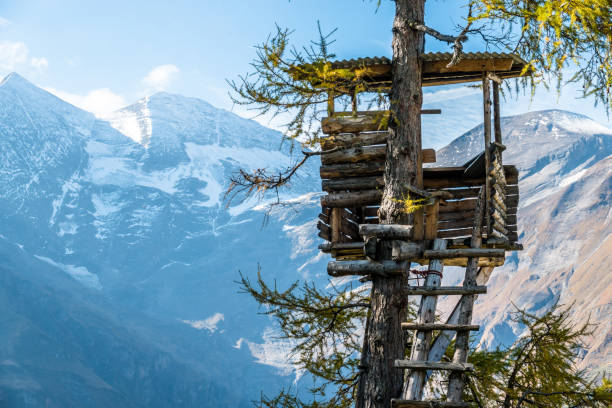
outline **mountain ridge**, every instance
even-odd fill
[[[270,318],[257,315],[255,301],[236,294],[238,273],[255,274],[258,262],[266,276],[277,279],[280,288],[300,278],[328,284],[325,267],[328,257],[317,250],[316,218],[319,210],[318,158],[309,160],[283,201],[291,200],[292,206],[277,206],[271,209],[268,227],[261,229],[266,205],[252,200],[226,207],[222,197],[229,176],[239,168],[284,168],[294,161],[287,150],[279,149],[281,134],[203,102],[184,107],[192,99],[163,94],[154,98],[150,128],[138,122],[138,115],[153,105],[135,103],[119,110],[113,120],[136,123],[136,138],[142,142],[143,128],[151,136],[148,147],[122,133],[106,121],[55,98],[41,98],[28,102],[27,92],[20,96],[0,87],[0,114],[0,170],[1,268],[10,286],[26,275],[30,281],[32,309],[22,302],[0,326],[0,344],[22,345],[0,348],[0,361],[21,362],[28,356],[29,331],[20,331],[20,322],[31,320],[42,337],[60,338],[68,326],[74,331],[64,347],[90,351],[78,354],[79,364],[56,372],[44,367],[44,357],[34,352],[29,369],[0,364],[0,401],[19,401],[17,406],[35,406],[46,398],[57,406],[81,405],[55,391],[68,383],[76,399],[90,391],[98,400],[87,401],[89,406],[107,406],[133,399],[133,406],[251,406],[250,401],[264,391],[291,385],[290,366],[285,360],[288,345],[273,339]],[[526,250],[509,257],[507,265],[494,272],[488,296],[479,299],[476,318],[484,328],[480,342],[492,347],[520,336],[520,328],[506,325],[509,298],[537,313],[556,299],[575,300],[602,321],[608,312],[609,293],[600,285],[591,299],[584,297],[593,276],[605,285],[609,268],[610,217],[610,138],[607,132],[590,132],[564,124],[576,117],[555,111],[502,118],[506,164],[518,164],[520,171],[519,236]],[[478,126],[438,152],[439,164],[464,162],[481,150]],[[585,360],[589,367],[609,367],[610,335],[606,328],[592,341],[596,349]],[[147,373],[128,390],[113,381],[141,372]],[[549,261],[546,242],[557,244],[562,262]],[[100,358],[86,345],[111,344]],[[45,296],[54,301],[56,314],[44,314]],[[0,300],[11,306],[17,294],[0,291]],[[55,340],[47,347],[67,353]],[[199,399],[203,390],[210,390],[210,399]],[[74,304],[60,299],[74,293]],[[39,384],[39,388],[20,388],[20,384]],[[465,147],[458,156],[454,148]]]

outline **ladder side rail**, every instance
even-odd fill
[[[484,211],[485,192],[481,189],[477,205],[471,243],[472,248],[479,248],[481,244],[483,215]],[[449,382],[447,396],[447,401],[452,402],[460,402],[462,399],[462,395],[465,382],[463,374],[457,371],[453,371],[449,376]],[[456,346],[453,358],[453,363],[466,363],[469,351],[469,332],[457,332]],[[470,324],[471,322],[474,303],[474,295],[464,295],[461,300],[461,305],[457,324]],[[465,287],[473,287],[477,285],[478,257],[468,258],[468,264],[463,285]]]
[[[404,383],[404,388],[402,392],[404,398],[411,400],[421,400],[425,383],[424,381],[426,372],[421,370],[413,370],[408,375],[408,379]],[[426,361],[432,336],[431,331],[415,331],[414,338],[411,354],[411,361]],[[419,311],[419,323],[433,323],[435,319],[435,314],[438,296],[422,296]],[[429,287],[439,287],[441,284],[441,276],[443,269],[443,259],[432,259],[429,263],[429,273],[425,280],[424,286]],[[435,239],[433,245],[433,249],[441,250],[446,248],[447,242],[443,239]]]

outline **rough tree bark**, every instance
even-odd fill
[[[381,223],[413,225],[413,215],[402,211],[403,204],[397,201],[406,194],[405,184],[418,186],[418,181],[422,180],[420,151],[421,147],[421,129],[420,114],[422,102],[421,75],[421,57],[424,47],[424,32],[411,29],[408,24],[415,22],[423,22],[425,0],[395,0],[396,12],[393,27],[393,63],[392,68],[393,82],[390,96],[391,110],[395,119],[391,118],[385,167],[385,187],[379,214]],[[400,323],[406,320],[407,296],[403,289],[406,285],[406,276],[390,277],[372,276],[371,316],[365,333],[368,353],[368,366],[363,378],[364,408],[389,408],[391,398],[400,397],[403,381],[403,370],[392,367],[395,359],[404,359],[405,339]],[[383,249],[384,259],[391,259],[391,240]]]

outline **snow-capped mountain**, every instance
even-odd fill
[[[261,229],[266,207],[253,200],[243,203],[237,201],[227,208],[223,196],[230,175],[239,168],[284,168],[292,162],[288,147],[280,151],[280,134],[197,99],[161,93],[148,97],[102,121],[34,86],[14,73],[0,84],[0,235],[3,319],[0,329],[0,400],[12,406],[227,406],[246,407],[263,390],[273,390],[293,379],[278,373],[287,369],[282,344],[270,337],[268,317],[258,316],[250,297],[237,293],[239,272],[254,274],[259,263],[265,275],[277,277],[281,284],[306,276],[324,275],[323,263],[317,257],[315,220],[318,184],[316,163],[307,166],[287,198],[294,205],[273,210],[267,228]]]
[[[315,159],[302,170],[283,199],[293,205],[274,207],[265,229],[262,225],[267,206],[254,200],[227,204],[223,196],[230,175],[239,168],[284,168],[293,161],[288,146],[280,147],[280,134],[195,98],[159,93],[99,119],[34,86],[14,73],[0,84],[0,305],[0,406],[6,406],[246,407],[264,391],[271,393],[295,380],[286,358],[287,344],[274,338],[269,318],[257,314],[256,304],[246,295],[237,293],[239,271],[253,277],[259,264],[266,278],[275,278],[281,287],[302,277],[327,282],[325,267],[328,258],[317,251],[316,217],[319,210],[318,164]],[[480,299],[477,318],[484,327],[483,344],[507,343],[520,333],[520,328],[508,326],[505,317],[513,302],[537,312],[558,298],[565,302],[576,301],[576,317],[589,315],[601,324],[585,361],[590,367],[610,366],[610,251],[611,131],[584,117],[567,112],[549,111],[504,118],[505,162],[521,168],[519,234],[525,248],[494,273],[488,294]],[[438,152],[439,164],[464,162],[483,149],[480,126]]]
[[[590,320],[598,325],[586,351],[582,365],[596,372],[604,370],[612,371],[612,258],[612,212],[611,208],[612,184],[612,131],[585,116],[563,111],[553,110],[529,113],[502,119],[503,142],[507,147],[503,157],[504,163],[518,165],[520,197],[518,213],[519,240],[526,248],[508,259],[504,266],[495,270],[490,280],[488,294],[480,298],[475,317],[485,328],[482,339],[483,346],[510,344],[521,332],[521,328],[509,324],[508,315],[514,308],[513,304],[536,313],[557,302],[568,305],[573,304],[573,318],[576,324]],[[438,153],[438,165],[463,163],[483,149],[483,129],[482,125],[455,140]]]

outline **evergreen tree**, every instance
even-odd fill
[[[329,94],[336,96],[348,104],[355,95],[347,95],[347,89],[373,95],[370,102],[390,109],[384,192],[379,214],[382,223],[411,225],[413,214],[402,210],[406,185],[419,187],[420,112],[422,101],[421,55],[424,51],[424,34],[452,45],[453,57],[449,65],[455,64],[461,59],[463,43],[473,36],[479,37],[489,46],[505,51],[518,52],[528,60],[528,68],[536,73],[519,81],[519,85],[530,86],[555,84],[560,90],[566,70],[574,73],[569,80],[581,84],[585,95],[593,95],[609,109],[612,80],[612,42],[611,7],[609,0],[471,0],[466,3],[467,16],[457,35],[445,35],[424,24],[424,0],[395,0],[396,13],[393,25],[393,42],[392,88],[389,95],[382,95],[364,81],[368,69],[353,71],[332,68],[329,35],[323,35],[310,47],[298,49],[289,46],[290,31],[278,28],[276,33],[258,47],[252,73],[230,83],[234,90],[234,101],[274,115],[290,114],[285,136],[291,141],[298,141],[306,149],[295,165],[274,174],[264,169],[241,172],[232,178],[228,196],[240,193],[265,193],[288,185],[299,167],[310,157],[321,154],[318,122],[326,110]],[[390,398],[400,395],[403,378],[401,372],[391,366],[390,361],[403,358],[405,342],[400,323],[407,320],[407,301],[402,291],[407,277],[374,277],[368,292],[368,305],[363,353],[367,352],[368,364],[359,371],[359,377],[346,376],[345,371],[355,367],[355,348],[347,348],[341,353],[327,342],[319,343],[321,350],[331,350],[329,355],[342,356],[334,361],[337,374],[331,376],[326,362],[317,370],[318,364],[303,364],[308,371],[347,393],[347,378],[359,385],[358,393],[343,401],[336,393],[327,405],[320,403],[311,406],[349,406],[352,399],[361,408],[388,407]],[[258,278],[259,290],[254,289],[246,279],[242,283],[262,304],[276,305],[280,324],[294,312],[299,316],[308,312],[302,307],[310,302],[309,295],[320,297],[338,313],[328,329],[348,330],[363,314],[346,319],[356,308],[338,308],[350,291],[326,293],[311,286],[302,286],[302,297],[291,298],[297,286],[288,292],[271,290]],[[278,398],[262,401],[270,406],[307,406],[284,391]],[[307,342],[305,335],[318,333],[309,331],[313,321],[294,320],[307,329],[283,333],[288,337]],[[324,389],[315,388],[321,397],[325,395]]]

